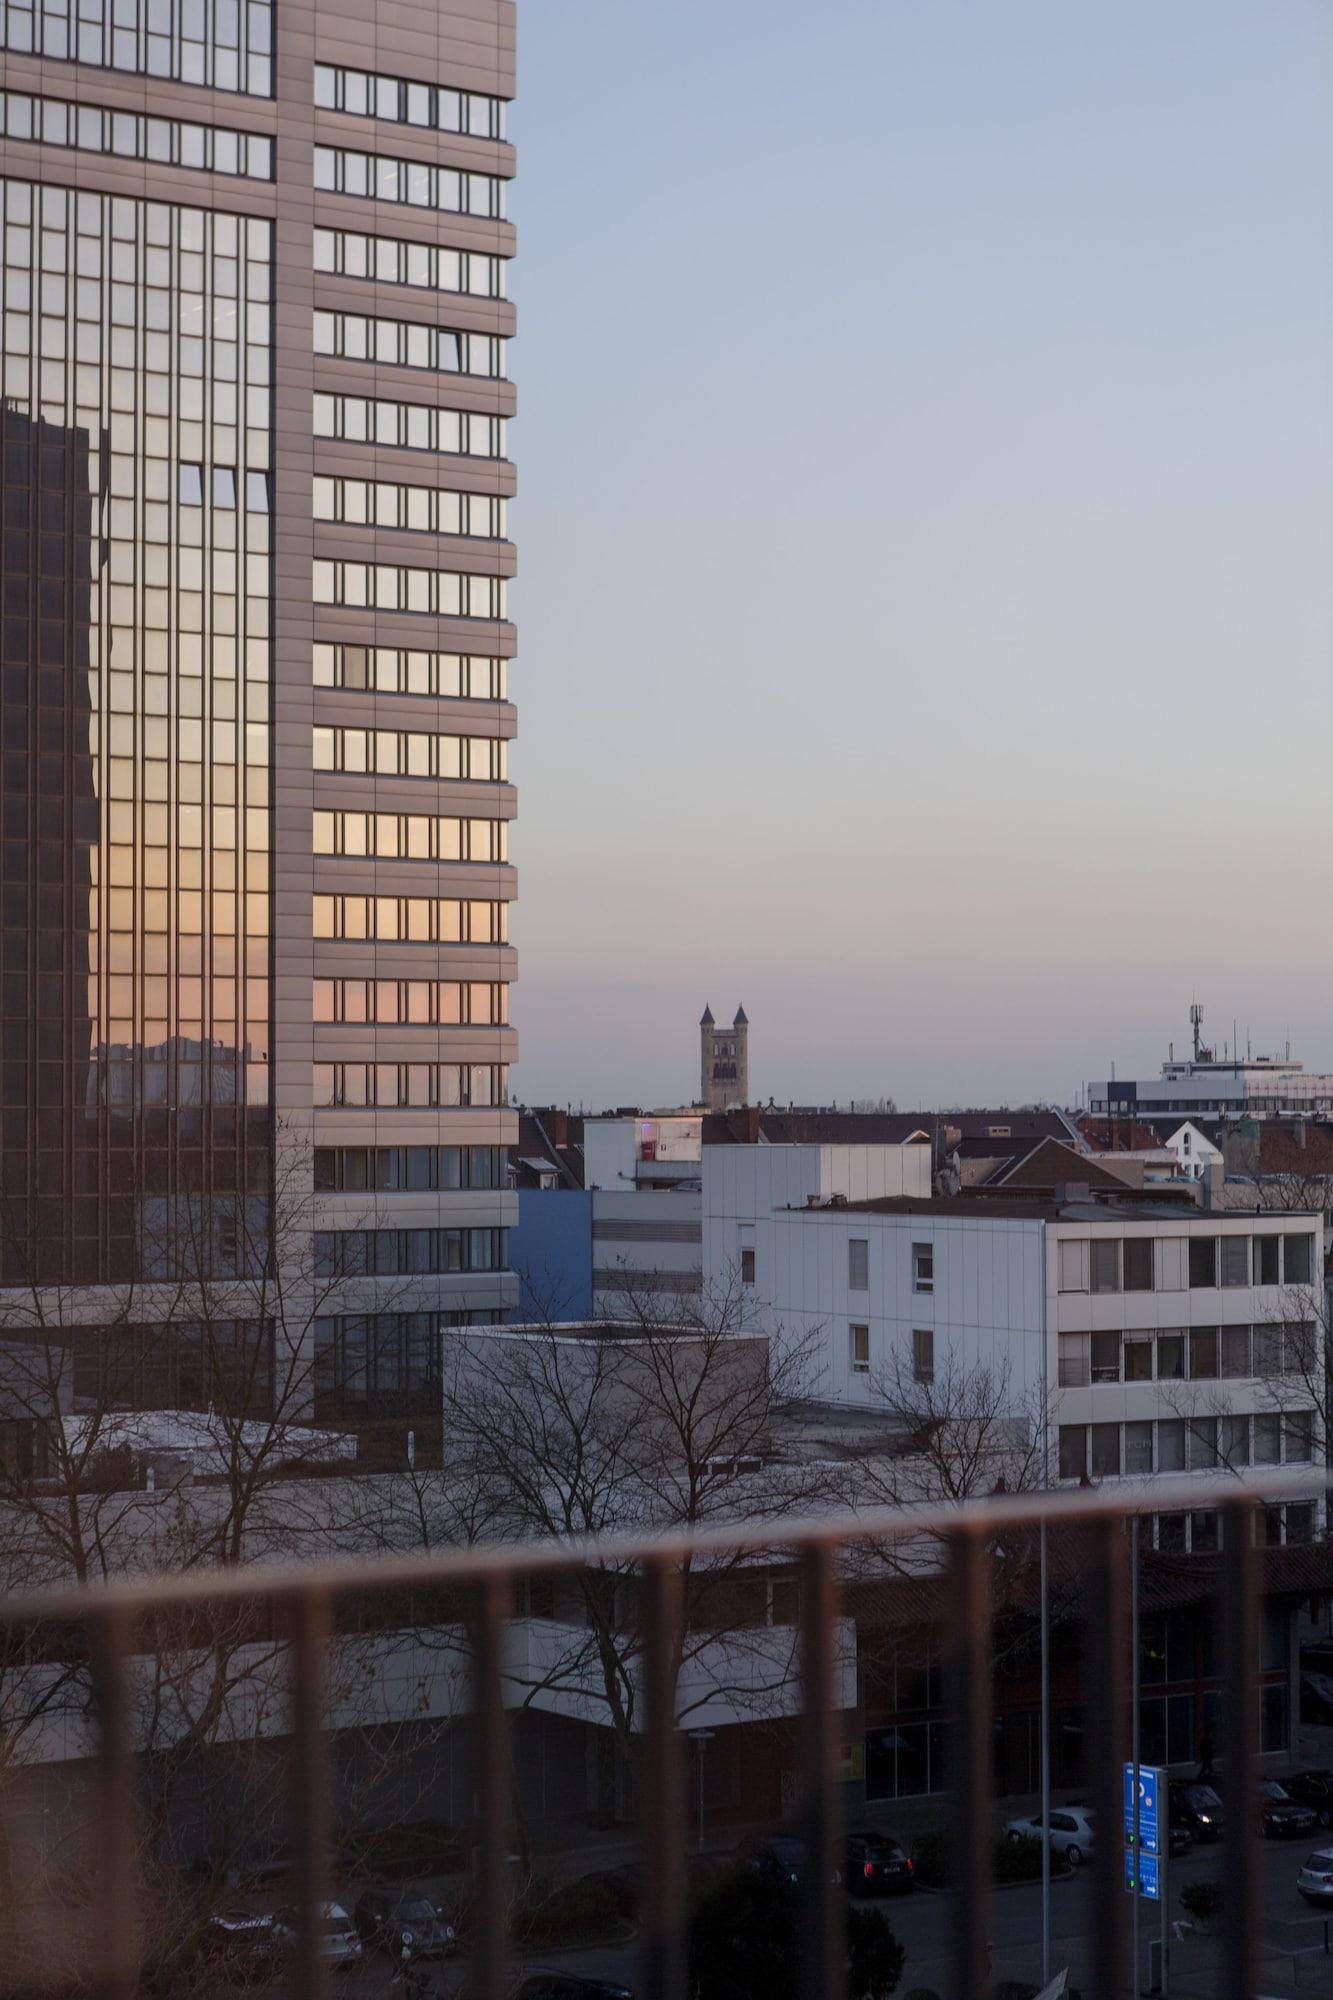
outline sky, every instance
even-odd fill
[[[518,184],[516,502],[519,740],[510,765],[519,787],[515,1094],[524,1102],[672,1104],[696,1093],[699,1013],[750,1015],[752,1098],[813,1103],[891,1095],[902,1106],[1072,1100],[1088,1078],[1155,1073],[1199,998],[1209,1033],[1333,1068],[1327,774],[1333,650],[1333,11],[1319,0],[692,0],[519,0]]]

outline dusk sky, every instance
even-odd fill
[[[1155,1072],[1198,995],[1218,1044],[1233,1032],[1333,1069],[1327,779],[1333,634],[1333,15],[1323,0],[970,0],[671,0],[520,0],[515,354],[520,738],[512,765],[520,788],[516,1095],[528,1101],[676,1103],[697,1089],[698,1014],[750,1014],[752,1095],[809,1102],[893,1094],[901,1105],[1071,1098],[1087,1077]]]

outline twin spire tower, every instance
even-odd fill
[[[748,1063],[748,1019],[742,1006],[738,1008],[731,1028],[717,1027],[710,1007],[706,1005],[700,1024],[701,1048],[700,1101],[708,1111],[721,1112],[749,1101]]]

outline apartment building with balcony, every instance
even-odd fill
[[[300,1290],[329,1405],[344,1416],[431,1399],[440,1325],[502,1319],[517,1295],[506,1264],[509,1061],[511,740],[508,499],[512,495],[508,187],[515,165],[504,122],[514,84],[511,0],[452,0],[430,12],[338,0],[296,11],[257,0],[176,9],[18,0],[0,10],[0,347],[4,412],[0,721],[6,758],[0,934],[4,1215],[0,1316],[21,1319],[35,1285],[77,1286],[82,1320],[124,1315],[130,1286],[150,1345],[165,1345],[163,1279],[234,1280],[275,1259]]]

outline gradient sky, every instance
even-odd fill
[[[1333,12],[1319,0],[679,0],[520,0],[518,262],[518,668],[518,1095],[528,1101],[677,1103],[696,1089],[698,1013],[750,1013],[752,1095],[811,1102],[891,1093],[901,1105],[1071,1098],[1087,1077],[1154,1073],[1197,993],[1217,1041],[1239,1032],[1331,1069],[1328,763],[1333,626]]]

